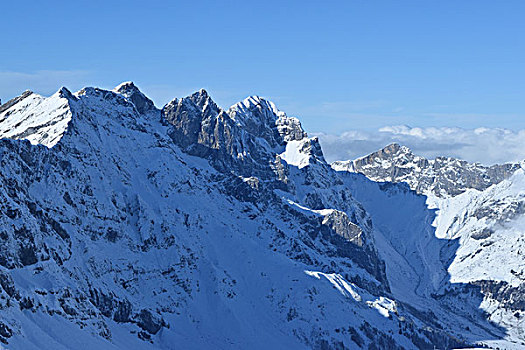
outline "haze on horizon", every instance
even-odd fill
[[[225,108],[249,95],[256,94],[268,98],[289,115],[298,116],[309,134],[318,134],[329,160],[354,158],[373,151],[393,141],[404,143],[423,156],[449,155],[486,163],[525,160],[525,75],[524,2],[515,0],[498,3],[491,1],[446,1],[438,2],[401,1],[393,2],[340,1],[329,3],[293,1],[284,4],[276,1],[248,4],[238,1],[217,3],[209,1],[146,4],[138,1],[89,2],[79,11],[75,3],[61,1],[21,5],[11,2],[2,5],[5,15],[1,23],[2,57],[0,61],[0,97],[4,102],[28,89],[48,96],[64,85],[74,91],[88,85],[111,88],[126,80],[133,80],[160,107],[173,98],[183,96],[205,87],[220,106]]]

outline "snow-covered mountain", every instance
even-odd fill
[[[487,166],[472,164],[457,159],[441,157],[431,161],[415,155],[407,148],[394,143],[368,156],[353,161],[335,162],[331,166],[353,180],[355,176],[347,173],[360,173],[384,186],[391,187],[390,182],[403,183],[415,192],[424,196],[428,209],[436,211],[431,230],[436,239],[456,244],[454,249],[439,249],[439,258],[447,269],[447,278],[443,281],[437,279],[433,298],[449,301],[453,300],[455,295],[468,295],[470,288],[479,288],[483,299],[480,305],[490,320],[506,329],[511,338],[523,342],[525,331],[524,315],[525,305],[525,174],[522,163]],[[399,243],[398,252],[410,250],[411,241]],[[362,191],[361,197],[353,194],[364,203],[370,194]],[[426,249],[419,254],[421,260],[427,260],[429,254]],[[452,282],[451,287],[443,282]],[[365,210],[372,210],[365,204]],[[431,267],[429,271],[437,268]]]
[[[369,178],[375,181],[386,182],[404,182],[409,184],[410,188],[420,193],[428,195],[434,195],[439,197],[454,196],[462,193],[469,189],[483,190],[511,176],[521,166],[517,164],[506,164],[487,167],[477,163],[469,163],[463,160],[447,157],[440,157],[430,160],[413,154],[411,150],[404,146],[394,143],[378,151],[356,160],[342,161],[337,161],[332,164],[333,168],[339,171],[343,170],[365,174]]]
[[[0,340],[10,349],[99,349],[303,348],[338,349],[351,348],[386,349],[456,348],[487,344],[519,349],[525,340],[521,323],[525,315],[519,308],[521,285],[506,280],[522,269],[481,282],[482,269],[467,274],[461,262],[453,265],[465,245],[463,231],[478,224],[469,214],[451,230],[439,231],[450,221],[427,205],[427,198],[400,184],[379,183],[354,172],[336,171],[325,160],[317,138],[309,138],[297,120],[278,110],[273,103],[255,95],[225,110],[216,105],[205,90],[172,101],[159,110],[133,83],[123,83],[111,91],[88,87],[73,94],[64,87],[48,98],[27,92],[0,107],[0,237],[3,243],[0,247]],[[496,171],[509,195],[488,186],[481,191],[465,188],[461,195],[434,196],[435,205],[461,207],[460,196],[476,191],[480,221],[500,224],[508,204],[495,219],[482,213],[489,200],[510,200],[510,193],[519,198],[521,170]],[[492,232],[483,254],[508,257],[502,249],[520,233],[511,229]]]

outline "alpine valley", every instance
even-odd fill
[[[9,349],[380,349],[525,348],[525,163],[484,166],[450,158],[423,159],[406,148],[395,143],[362,159],[327,163],[317,138],[309,138],[296,118],[289,117],[271,102],[254,95],[225,110],[216,105],[205,90],[171,101],[160,110],[130,81],[111,91],[89,87],[74,93],[64,88],[48,98],[28,91],[0,106],[0,345]]]

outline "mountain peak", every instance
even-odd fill
[[[134,90],[138,90],[137,86],[135,85],[133,81],[125,81],[127,82],[123,82],[114,88],[113,91],[118,92],[124,91],[125,90],[129,90],[133,89]]]
[[[400,144],[396,142],[392,142],[379,151],[377,152],[380,152],[386,155],[391,155],[401,153],[406,154],[410,154],[413,152],[408,147],[401,145]]]
[[[266,99],[257,95],[252,95],[239,102],[231,107],[230,108],[231,111],[233,109],[243,111],[250,111],[255,109],[266,110],[272,113],[276,118],[285,115],[285,113],[279,110],[273,102]]]
[[[286,114],[278,109],[274,103],[259,96],[255,95],[246,98],[230,107],[228,112],[232,119],[241,125],[255,125],[259,128],[266,127],[271,127],[275,125],[278,118],[287,116]]]
[[[205,98],[210,98],[210,96],[208,92],[203,88],[200,89],[192,94],[191,96],[199,96]]]
[[[5,111],[11,107],[29,96],[35,94],[31,91],[29,90],[25,90],[21,95],[10,100],[0,106],[0,113],[4,112]]]
[[[75,97],[72,92],[68,89],[65,87],[63,86],[58,90],[57,95],[63,98],[72,99],[72,98],[74,99]]]
[[[396,151],[400,149],[401,147],[401,145],[400,144],[396,142],[393,142],[384,147],[384,149],[389,149],[396,150]]]
[[[117,93],[123,96],[136,106],[138,113],[144,114],[148,112],[152,111],[156,109],[154,103],[140,91],[140,89],[131,81],[122,83],[113,89],[113,92]]]
[[[51,96],[47,98],[26,90],[22,95],[11,100],[0,107],[0,138],[23,139],[29,140],[33,144],[41,144],[52,148],[60,139],[63,135],[72,116],[69,103],[76,98],[67,88],[63,87]]]
[[[242,101],[240,102],[247,106],[251,106],[256,105],[261,103],[266,100],[260,96],[256,95],[252,95],[250,96],[249,96]]]
[[[209,94],[205,89],[201,89],[186,98],[191,100],[200,110],[204,115],[211,115],[215,116],[219,114],[221,109],[213,100]]]

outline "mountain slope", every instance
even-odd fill
[[[327,165],[317,139],[307,137],[296,118],[291,118],[261,97],[250,97],[226,110],[219,108],[204,90],[169,103],[160,110],[130,81],[110,91],[87,87],[74,94],[64,89],[47,99],[29,95],[8,102],[0,108],[0,129],[8,139],[0,139],[0,237],[4,243],[0,246],[0,340],[13,348],[102,348],[195,348],[406,348],[459,347],[492,340],[504,340],[505,330],[477,316],[469,318],[456,309],[451,313],[447,301],[436,301],[430,294],[436,290],[424,287],[417,289],[417,301],[402,296],[401,280],[394,284],[389,264],[401,261],[390,229],[382,231],[389,223],[402,225],[388,216],[380,217],[358,190],[360,181],[371,189],[379,185],[364,178],[350,180]],[[408,199],[423,213],[414,234],[427,232],[430,217],[420,196],[392,191],[397,200]],[[428,248],[441,249],[440,244],[429,243]],[[404,277],[407,284],[419,272]]]
[[[523,219],[525,204],[525,176],[521,164],[509,164],[486,167],[450,158],[439,158],[430,161],[414,155],[408,148],[394,144],[357,161],[335,162],[332,166],[347,176],[356,177],[350,173],[360,173],[377,181],[404,182],[412,189],[423,196],[426,207],[436,212],[430,221],[429,233],[438,242],[455,242],[457,248],[424,249],[415,254],[420,262],[411,265],[425,264],[428,260],[434,259],[433,267],[421,274],[425,276],[446,269],[447,278],[437,277],[427,285],[433,285],[432,291],[433,297],[454,304],[451,295],[464,295],[470,293],[472,288],[477,288],[483,297],[479,306],[488,314],[488,319],[506,328],[510,338],[519,343],[525,338],[525,327],[523,323],[525,300],[525,247]],[[359,196],[360,188],[351,192],[363,203],[371,197],[370,191]],[[399,241],[398,252],[418,250],[407,245],[407,241]],[[381,204],[375,203],[364,207],[370,212]],[[432,252],[440,253],[432,258]]]

